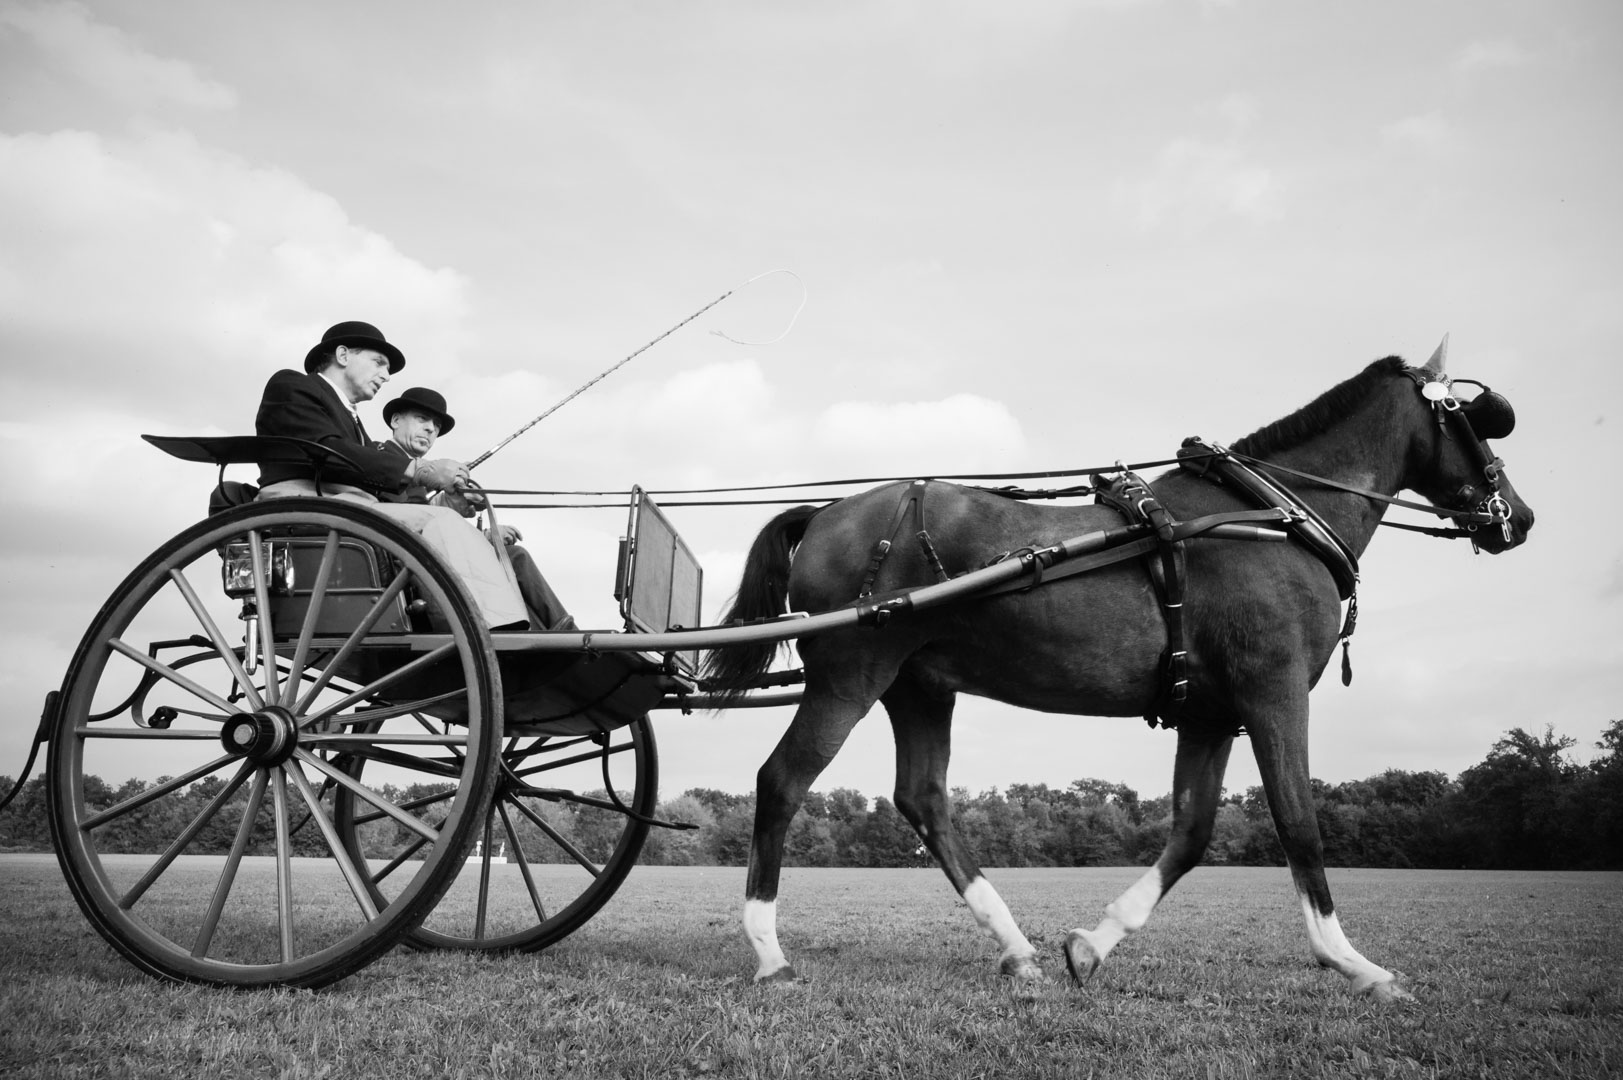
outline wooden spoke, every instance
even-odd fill
[[[284,772],[281,767],[271,770],[271,789],[273,800],[279,941],[283,963],[290,962],[294,956],[294,926],[293,887],[288,804]]]
[[[524,804],[515,802],[514,806],[533,824],[550,838],[560,848],[595,877],[602,872],[601,868],[542,817]]]
[[[361,644],[384,613],[410,580],[410,572],[402,569],[384,590],[362,618],[358,626],[345,640],[323,671],[301,697],[293,710],[297,713],[304,713],[315,698],[326,686],[333,672],[340,668]]]
[[[216,652],[245,694],[253,711],[264,708],[264,701],[236,655],[235,647],[229,644],[180,568],[176,567],[169,571],[171,579],[213,644]]]
[[[452,642],[438,647],[397,669],[382,676],[370,683],[315,712],[308,714],[300,724],[304,727],[314,727],[344,709],[361,701],[378,696],[379,691],[435,663],[458,650],[457,644]],[[305,705],[311,696],[308,692],[300,707]],[[336,666],[340,661],[336,657],[331,666]],[[339,657],[344,654],[340,649]]]
[[[366,887],[364,879],[345,849],[330,818],[321,806],[319,797],[302,771],[296,767],[285,768],[309,809],[311,818],[316,822],[329,847],[330,851],[364,916],[368,919],[377,918],[378,912]]]
[[[268,586],[269,568],[265,565],[260,530],[249,530],[249,545],[254,584],[262,659],[266,682],[266,699],[274,701],[279,699],[277,679],[277,663]]]
[[[159,857],[131,889],[122,896],[119,902],[122,909],[129,910],[185,849],[208,822],[212,820],[215,816],[246,780],[253,770],[252,764],[244,761],[242,766],[231,780],[188,825]]]
[[[508,811],[506,801],[497,802],[496,808],[501,818],[513,855],[516,860],[533,909],[539,921],[544,923],[548,917],[545,906],[538,889],[529,862]]]
[[[338,530],[328,530],[319,567],[312,588],[305,617],[289,668],[280,701],[284,707],[293,707],[299,683],[303,680],[312,640],[326,596],[328,586],[338,551],[339,535]]]
[[[224,755],[162,784],[157,785],[137,795],[86,819],[81,823],[81,829],[90,830],[179,789],[239,759],[232,755]],[[240,784],[240,778],[233,783]]]
[[[201,924],[192,948],[192,956],[199,958],[207,956],[242,859],[249,843],[268,784],[267,774],[262,770],[255,774],[249,797],[231,849],[228,854],[209,906]]]
[[[242,711],[214,693],[204,688],[156,659],[114,637],[107,642],[108,647],[133,660],[215,708],[228,717]]]
[[[405,812],[349,775],[301,748],[294,751],[294,756],[300,761],[317,769],[384,813],[391,818],[431,842],[438,842],[439,831],[421,820]]]

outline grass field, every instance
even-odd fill
[[[804,980],[786,989],[752,985],[753,956],[739,929],[742,869],[638,867],[610,905],[582,930],[544,954],[505,957],[395,951],[356,976],[320,992],[233,992],[162,984],[140,974],[97,936],[75,906],[51,856],[0,856],[0,1076],[15,1077],[865,1077],[1601,1077],[1623,1072],[1623,875],[1333,870],[1331,880],[1349,937],[1370,959],[1404,973],[1418,1004],[1385,1008],[1349,995],[1339,977],[1314,967],[1284,870],[1199,868],[1165,901],[1144,933],[1122,945],[1086,991],[1068,986],[1058,948],[1068,927],[1091,924],[1137,870],[1004,870],[991,875],[1046,960],[1053,984],[1025,997],[995,974],[995,953],[937,870],[786,870],[779,931]]]

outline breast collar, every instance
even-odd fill
[[[1196,437],[1186,438],[1177,453],[1180,468],[1235,489],[1259,507],[1285,510],[1291,515],[1290,534],[1323,562],[1335,581],[1342,600],[1354,599],[1359,581],[1358,559],[1352,549],[1322,517],[1283,483],[1267,477],[1232,456],[1228,450],[1218,445],[1205,443]]]

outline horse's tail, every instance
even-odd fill
[[[753,621],[782,615],[786,608],[791,554],[803,536],[809,522],[822,508],[805,504],[781,512],[762,529],[749,550],[739,588],[722,623]],[[707,689],[721,697],[722,707],[742,697],[755,679],[767,671],[780,645],[771,641],[742,644],[707,651],[702,665]]]

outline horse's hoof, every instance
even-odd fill
[[[1074,982],[1079,986],[1085,986],[1100,966],[1101,957],[1091,944],[1088,932],[1081,930],[1071,930],[1065,939],[1064,952],[1068,970]]]
[[[1378,982],[1364,988],[1363,992],[1373,1000],[1381,1002],[1404,1003],[1411,1003],[1417,1000],[1414,995],[1404,988],[1396,979]]]
[[[1046,982],[1048,978],[1034,957],[1029,955],[1004,956],[1000,962],[1000,973],[1012,979],[1018,984],[1036,984]]]
[[[793,985],[797,980],[797,975],[792,965],[787,964],[771,972],[759,973],[754,977],[754,982],[758,985]]]

